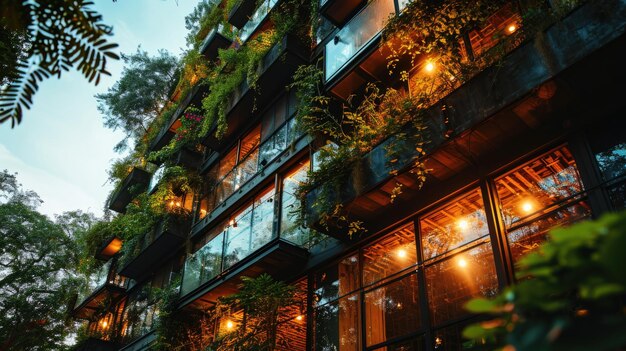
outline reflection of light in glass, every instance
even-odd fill
[[[436,348],[440,347],[443,343],[443,341],[440,337],[436,337],[435,340],[435,348]]]
[[[405,258],[407,257],[407,253],[406,250],[402,249],[399,249],[397,252],[397,256],[400,258]]]
[[[302,315],[298,315],[296,318],[297,321],[302,321],[304,317]]]
[[[233,227],[237,227],[237,222],[233,219],[232,218],[229,222],[229,226]]]
[[[465,259],[461,258],[459,259],[458,259],[457,263],[459,266],[459,267],[463,268],[467,267],[467,261]]]
[[[458,228],[462,231],[464,231],[468,229],[469,227],[469,222],[467,220],[463,219],[462,219],[457,222],[457,224]]]

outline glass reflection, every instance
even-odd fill
[[[386,236],[382,239],[365,248],[363,252],[363,284],[367,286],[382,279],[400,271],[417,263],[415,236],[412,223]]]
[[[437,325],[462,316],[468,313],[462,306],[473,297],[494,297],[498,291],[498,283],[493,256],[491,244],[487,242],[472,249],[426,267],[425,272],[430,311],[433,324]]]
[[[316,308],[315,313],[315,337],[314,339],[316,351],[355,351],[359,349],[359,301],[358,294],[354,294],[331,303]]]
[[[453,200],[428,215],[421,218],[420,222],[424,260],[438,256],[489,234],[489,231],[484,210],[483,201],[479,189],[475,189],[469,193]]]

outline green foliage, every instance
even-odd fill
[[[65,348],[62,341],[72,329],[66,322],[67,307],[81,281],[73,271],[77,261],[77,247],[73,239],[90,226],[93,216],[80,212],[66,213],[57,217],[56,223],[37,211],[37,207],[41,202],[35,193],[23,190],[14,175],[0,171],[0,199],[6,199],[0,203],[0,292],[0,349],[5,350],[61,350]]]
[[[2,65],[8,65],[10,71],[6,71],[11,78],[8,86],[0,92],[0,123],[11,120],[13,126],[20,123],[24,108],[30,108],[33,102],[33,97],[42,81],[52,76],[60,77],[63,71],[75,69],[84,75],[89,82],[99,83],[102,75],[111,75],[107,70],[108,59],[119,59],[113,50],[118,46],[106,40],[112,33],[111,27],[103,24],[101,15],[92,9],[93,2],[85,0],[35,0],[29,1],[5,0],[0,13],[0,25],[11,32],[9,41],[11,45],[4,52]]]
[[[163,49],[154,58],[138,48],[136,53],[122,56],[125,66],[120,79],[105,93],[95,95],[98,102],[98,110],[103,114],[105,126],[114,130],[121,129],[126,133],[126,138],[116,145],[116,150],[124,150],[127,146],[129,137],[139,142],[149,130],[151,122],[158,116],[163,108],[169,102],[169,95],[174,86],[178,72],[178,60]]]
[[[267,274],[263,274],[256,278],[242,277],[242,282],[237,293],[229,296],[220,298],[216,307],[214,317],[218,320],[222,318],[229,319],[234,311],[244,311],[244,321],[231,331],[218,336],[212,346],[212,350],[219,351],[233,350],[240,351],[248,351],[259,350],[272,351],[276,349],[277,339],[277,330],[280,322],[286,319],[284,308],[298,303],[295,294],[295,287],[286,284],[275,280]]]
[[[470,301],[466,306],[471,312],[488,314],[493,320],[468,326],[463,333],[466,337],[487,344],[484,349],[523,350],[616,350],[626,345],[626,311],[624,303],[626,299],[626,257],[623,253],[626,243],[626,213],[605,215],[599,220],[580,223],[567,228],[551,230],[549,241],[542,245],[537,252],[531,254],[522,259],[518,276],[520,282],[504,291],[493,300],[477,299]]]
[[[391,138],[386,146],[393,175],[397,173],[394,163],[400,150],[407,151],[405,145],[410,142],[415,157],[412,171],[417,175],[418,184],[423,184],[427,171],[418,157],[423,155],[427,139],[424,117],[427,104],[424,100],[424,95],[414,96],[392,89],[381,90],[377,85],[368,84],[359,100],[354,96],[344,103],[341,111],[337,112],[330,106],[337,106],[341,103],[323,94],[323,72],[314,66],[300,66],[294,77],[294,82],[290,87],[295,89],[299,103],[296,117],[300,126],[309,134],[329,142],[318,151],[317,164],[318,169],[312,172],[307,181],[297,190],[302,197],[315,189],[316,199],[312,206],[319,214],[321,225],[328,226],[347,227],[349,235],[366,231],[360,221],[351,221],[344,208],[340,197],[351,176],[358,175],[363,156],[386,139]],[[400,193],[396,191],[392,200]]]

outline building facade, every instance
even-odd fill
[[[478,61],[497,50],[499,56],[463,82],[455,85],[424,110],[429,137],[423,151],[410,144],[390,156],[387,145],[396,138],[392,134],[366,152],[335,196],[351,220],[368,230],[348,236],[345,228],[322,225],[314,203],[322,192],[312,189],[301,202],[297,187],[319,166],[317,151],[328,143],[320,135],[306,134],[295,119],[301,102],[294,89],[288,89],[299,66],[311,64],[323,67],[323,94],[343,103],[362,94],[368,82],[405,91],[423,89],[412,79],[440,68],[431,54],[407,61],[408,80],[388,76],[388,44],[383,32],[390,16],[407,16],[412,3],[401,0],[344,1],[319,0],[315,41],[311,45],[289,34],[274,43],[260,62],[253,87],[245,79],[229,97],[225,110],[228,127],[222,138],[215,138],[211,130],[198,148],[181,149],[170,162],[199,172],[204,184],[196,193],[179,193],[169,204],[192,212],[191,219],[166,218],[143,236],[125,260],[117,253],[127,244],[115,237],[104,243],[97,257],[106,262],[89,295],[79,298],[73,314],[88,321],[90,337],[82,347],[87,350],[148,350],[156,338],[154,326],[160,312],[149,291],[177,282],[179,311],[197,319],[197,311],[208,311],[218,298],[236,292],[242,276],[258,276],[263,273],[295,285],[300,303],[279,326],[277,350],[462,350],[461,329],[477,319],[462,308],[470,298],[495,296],[503,287],[515,283],[516,261],[544,241],[549,230],[626,207],[626,105],[622,83],[626,75],[623,57],[626,51],[626,1],[578,2],[560,13],[563,1],[542,2],[542,10],[559,13],[558,20],[541,28],[536,36],[520,36],[530,8],[527,2],[505,2],[480,24],[457,35],[465,61]],[[228,25],[220,24],[207,34],[199,49],[208,61],[219,61],[219,49],[245,46],[264,31],[273,30],[272,12],[281,11],[282,0],[243,0],[228,11]],[[139,186],[150,194],[164,168],[150,172],[136,167],[112,196],[109,208],[124,213]],[[211,87],[194,86],[149,147],[156,152],[175,140],[188,106],[198,106]],[[411,171],[417,158],[428,171],[423,185]],[[215,334],[244,318],[235,312],[231,319],[206,332]],[[293,217],[299,209],[307,214],[307,228]]]

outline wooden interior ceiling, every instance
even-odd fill
[[[364,271],[373,273],[381,278],[398,271],[417,262],[415,236],[412,223],[397,230],[371,245],[365,248],[363,252],[364,260]]]

